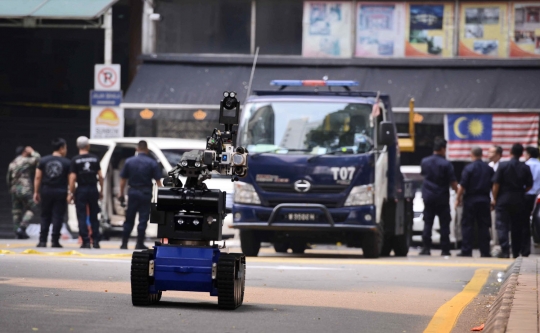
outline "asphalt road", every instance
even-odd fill
[[[442,313],[458,316],[468,303],[455,303],[457,294],[463,296],[464,287],[476,284],[483,288],[487,285],[480,275],[487,270],[491,279],[512,261],[499,259],[440,257],[435,250],[433,257],[419,257],[416,250],[407,258],[362,259],[361,251],[335,247],[311,249],[305,256],[277,255],[270,249],[264,249],[260,257],[248,258],[245,301],[243,306],[234,311],[225,311],[217,309],[217,298],[202,293],[164,292],[162,300],[158,305],[150,307],[135,307],[130,304],[130,251],[117,250],[118,243],[104,241],[102,250],[78,250],[75,244],[66,244],[63,255],[21,254],[25,249],[32,249],[33,244],[0,240],[0,332],[260,332],[422,332],[439,320]],[[471,327],[475,318],[469,323],[461,323],[461,327]],[[53,249],[38,249],[49,253]],[[471,312],[472,301],[466,311]],[[77,253],[65,253],[74,249]]]

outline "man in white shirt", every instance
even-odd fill
[[[495,146],[490,147],[488,151],[489,165],[496,172],[498,168],[501,158],[502,158],[503,150],[501,146],[493,145]],[[492,255],[496,256],[499,251],[498,246],[499,245],[498,236],[496,229],[496,221],[497,217],[494,208],[491,213],[492,222],[491,233],[492,245],[497,246],[492,252]]]
[[[531,171],[533,178],[533,185],[531,189],[526,193],[525,198],[525,212],[529,217],[532,212],[534,208],[536,201],[537,196],[540,192],[540,161],[538,160],[539,154],[539,150],[537,147],[529,146],[525,150],[524,156],[526,160],[525,164],[526,163],[529,167]],[[525,227],[524,226],[522,239],[523,241],[523,248],[522,255],[526,256],[530,254],[531,236],[530,231],[531,231],[529,219],[526,220],[529,222]]]
[[[490,148],[489,147],[488,155],[489,161],[490,159],[489,166],[496,172],[499,165],[500,160],[502,157],[503,151],[502,147],[496,145]]]

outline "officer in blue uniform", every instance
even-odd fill
[[[434,153],[430,156],[423,159],[421,163],[421,173],[424,177],[422,189],[422,195],[424,203],[424,213],[423,248],[419,255],[431,255],[430,251],[432,242],[432,229],[435,216],[438,216],[440,225],[440,243],[443,257],[450,255],[450,242],[449,238],[451,217],[450,212],[450,205],[449,186],[457,192],[457,183],[452,164],[445,159],[447,141],[441,138],[436,138],[434,142]]]
[[[143,140],[138,143],[137,149],[138,155],[127,159],[121,174],[119,199],[123,202],[126,184],[129,182],[128,203],[126,213],[126,218],[123,228],[123,236],[121,249],[127,249],[129,237],[134,227],[135,219],[137,213],[139,214],[138,235],[135,249],[148,249],[144,244],[145,233],[150,215],[153,186],[152,179],[156,180],[157,186],[162,186],[161,181],[161,171],[157,162],[149,154],[148,146],[147,142]]]
[[[490,238],[489,229],[491,224],[490,195],[492,185],[493,169],[486,163],[482,161],[482,149],[479,147],[472,147],[471,154],[472,163],[468,164],[463,170],[456,200],[456,209],[461,203],[463,197],[462,239],[462,249],[458,256],[465,257],[472,257],[473,235],[473,227],[476,220],[478,227],[478,238],[481,255],[481,257],[491,257],[490,252]]]
[[[523,250],[523,229],[529,225],[529,217],[530,212],[527,211],[525,203],[525,193],[529,191],[533,185],[533,179],[531,171],[528,165],[519,161],[524,149],[521,144],[517,143],[512,146],[511,151],[512,157],[510,161],[502,162],[499,166],[493,177],[493,199],[492,206],[494,206],[499,217],[496,227],[502,252],[500,253],[499,257],[504,258],[509,258],[509,254],[510,244],[508,234],[511,230],[512,250],[513,257],[516,258],[521,254],[527,257],[529,249]]]

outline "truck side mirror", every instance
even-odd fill
[[[395,145],[396,141],[396,137],[394,124],[391,122],[387,121],[383,121],[379,124],[378,143],[381,145],[386,145],[388,146]]]

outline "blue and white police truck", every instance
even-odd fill
[[[272,91],[255,91],[245,103],[239,125],[237,145],[249,148],[249,172],[247,177],[235,183],[232,228],[239,229],[242,252],[249,256],[257,256],[262,242],[271,242],[277,252],[303,253],[310,244],[345,244],[350,247],[361,247],[366,259],[389,255],[393,249],[395,256],[406,256],[410,245],[413,215],[412,200],[414,193],[400,172],[400,151],[414,151],[414,126],[409,126],[411,133],[398,136],[389,96],[375,92],[352,90],[359,84],[354,81],[309,80],[275,80],[270,83],[280,89]],[[412,125],[413,107],[412,100],[408,119]]]

